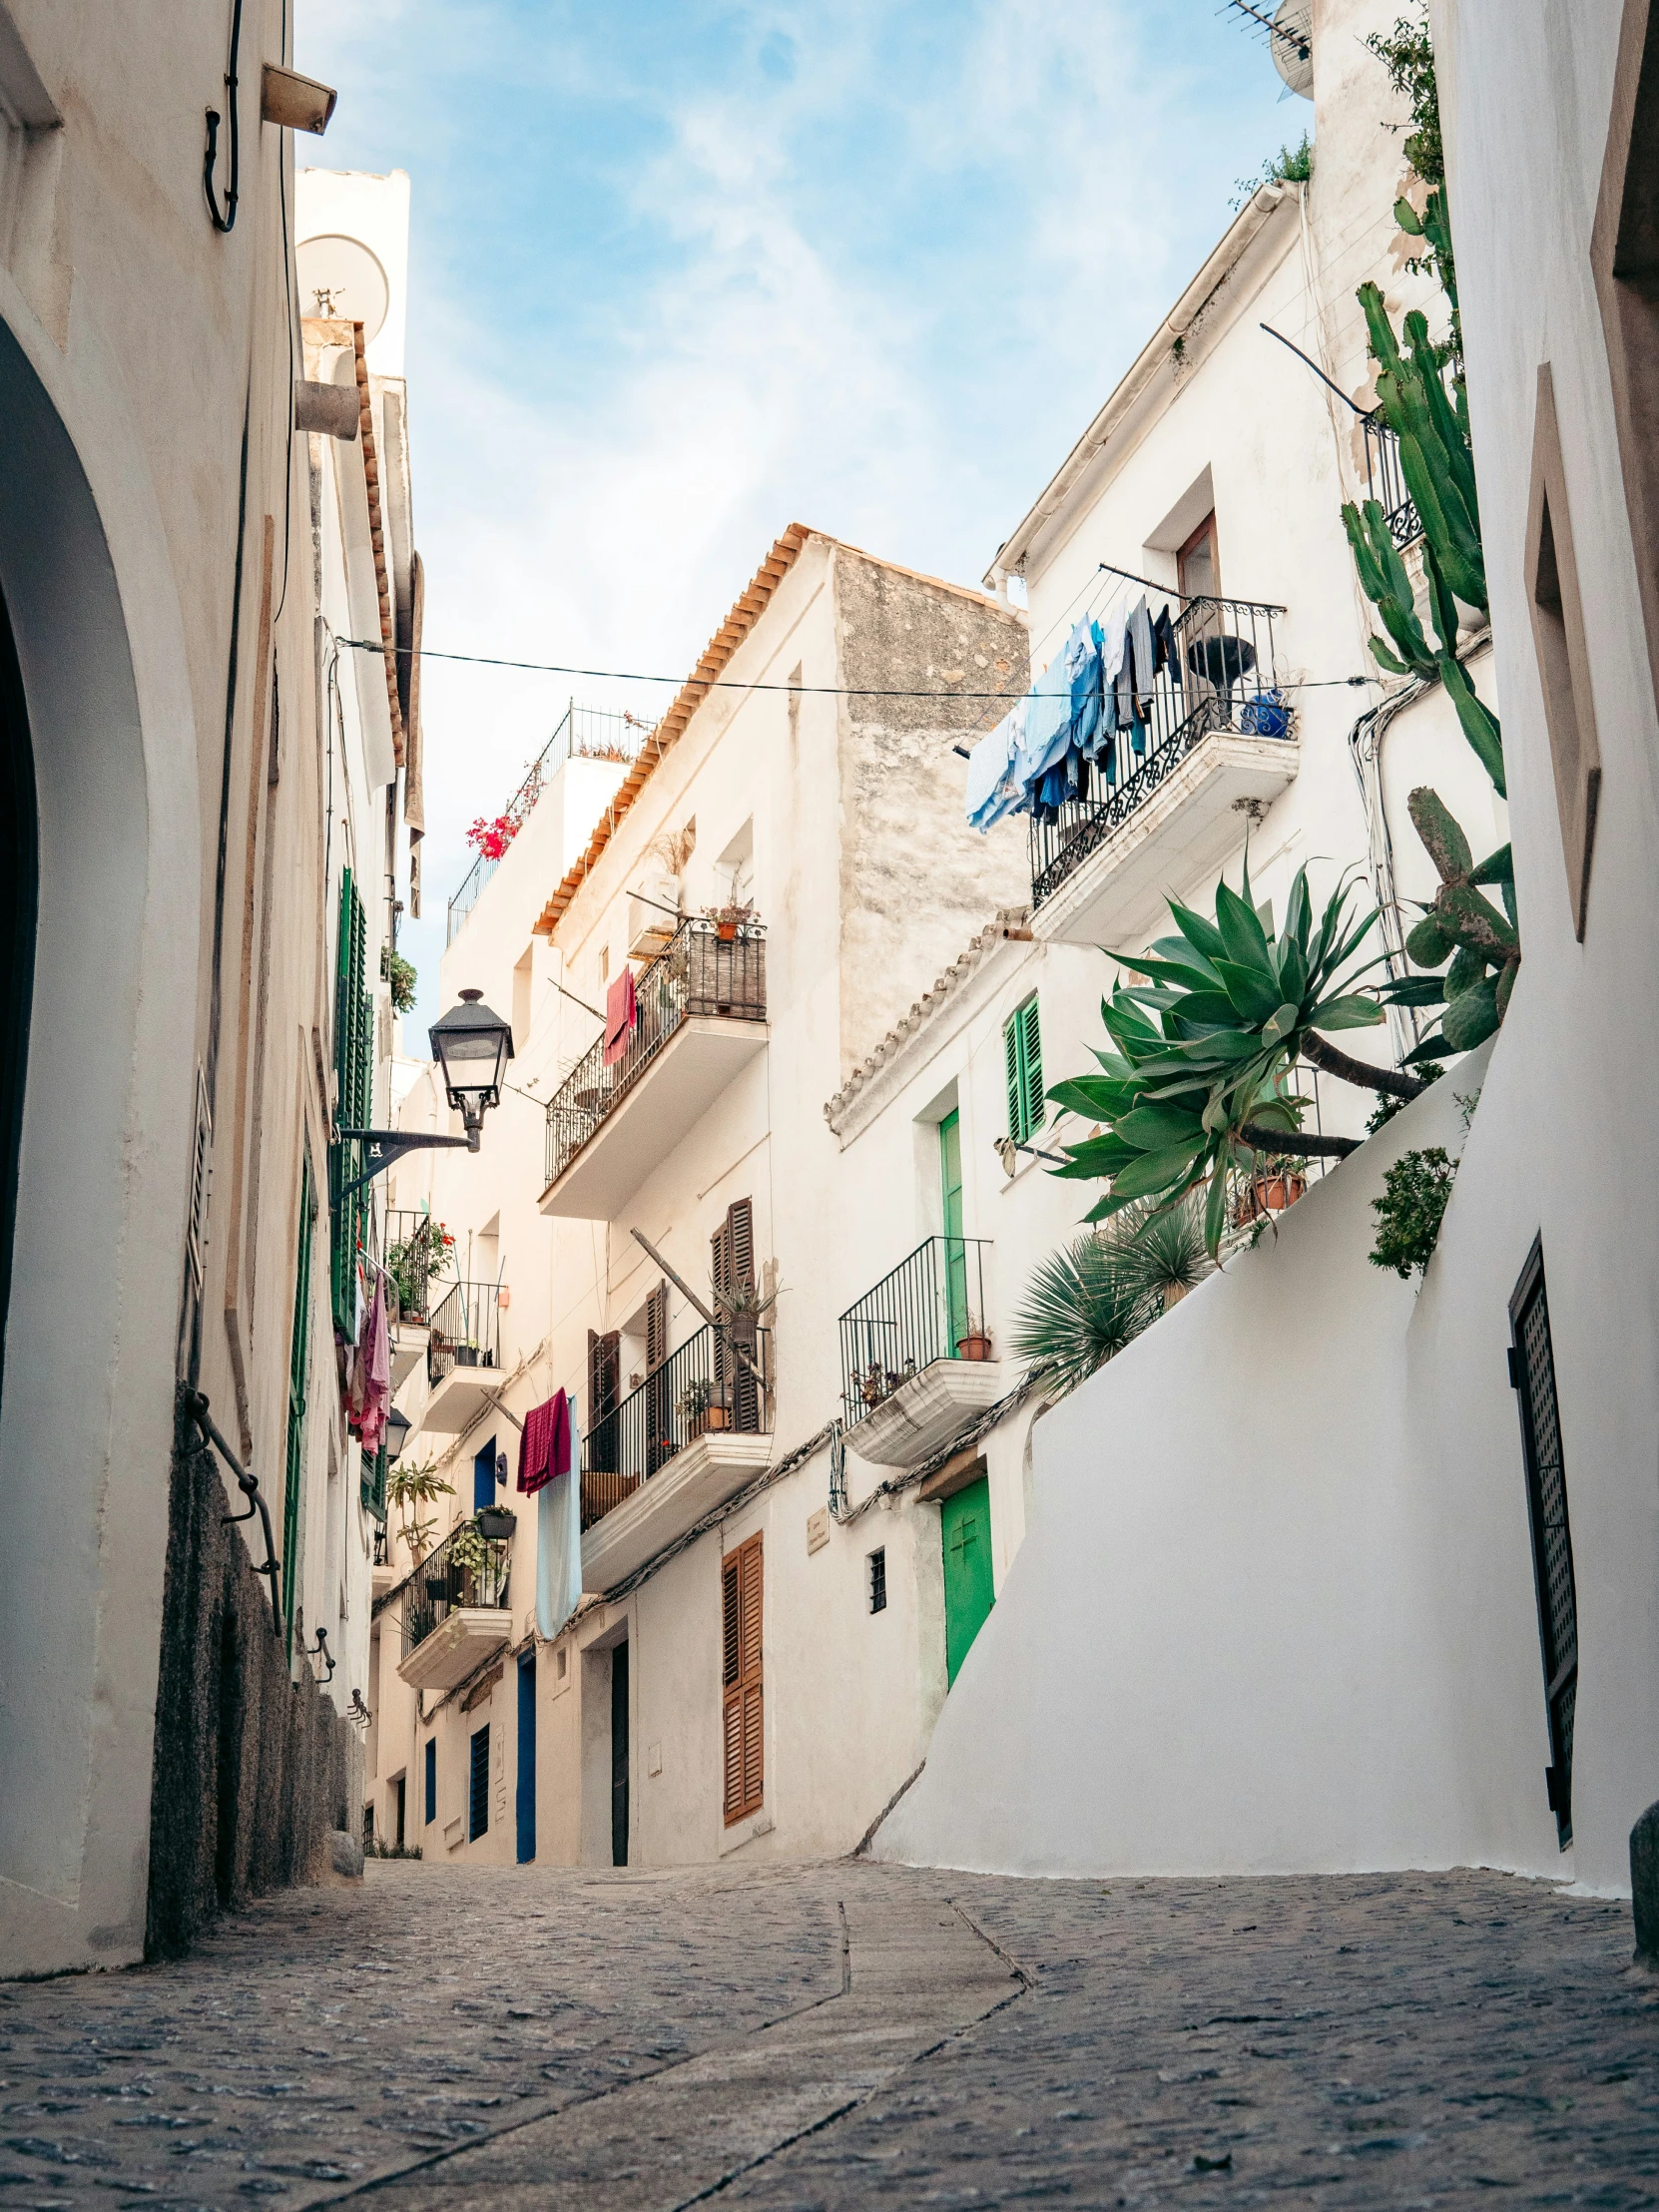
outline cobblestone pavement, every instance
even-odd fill
[[[1627,2207],[1659,2202],[1659,1985],[1629,1966],[1629,1908],[1485,1874],[1293,1880],[1027,1883],[857,1865],[746,1869],[728,1864],[670,1874],[372,1865],[363,1887],[286,1894],[229,1920],[183,1964],[0,1987],[0,2212],[322,2204],[364,2196],[364,2212],[469,2206],[682,2207],[714,2197],[765,2207],[977,2206],[1052,2200],[1083,2206],[1310,2202],[1335,2208],[1489,2203]]]

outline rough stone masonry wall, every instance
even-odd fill
[[[319,1880],[328,1831],[352,1827],[348,1810],[360,1800],[361,1746],[303,1667],[297,1684],[288,1675],[284,1639],[275,1632],[267,1581],[256,1570],[242,1528],[227,1521],[227,1492],[216,1459],[182,1416],[174,1453],[155,1748],[146,1948],[150,1958],[180,1955],[220,1910],[276,1888]]]
[[[1031,891],[1024,818],[1001,824],[986,836],[968,827],[963,806],[965,764],[951,748],[970,745],[1006,711],[999,702],[962,695],[1009,691],[1009,705],[1028,682],[1026,619],[1015,610],[837,546],[833,554],[840,683],[871,696],[847,698],[841,728],[841,1076],[843,1080],[1001,907],[1026,905]],[[907,690],[935,696],[879,697],[876,693]]]

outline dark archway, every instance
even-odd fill
[[[0,1395],[4,1387],[5,1328],[9,1307],[34,966],[38,897],[38,817],[33,754],[21,680],[8,615],[0,597]]]

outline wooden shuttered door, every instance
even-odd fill
[[[649,1476],[674,1455],[676,1448],[669,1377],[665,1364],[668,1360],[669,1310],[668,1285],[662,1282],[647,1299],[647,1404],[646,1471]]]
[[[337,927],[334,1055],[337,1086],[336,1126],[366,1128],[371,1116],[373,1068],[373,1005],[365,980],[366,917],[349,868],[342,871]],[[356,1257],[370,1204],[366,1187],[341,1197],[342,1188],[366,1170],[361,1139],[341,1139],[330,1145],[331,1207],[331,1296],[334,1324],[349,1341],[356,1337]]]
[[[752,1200],[746,1198],[732,1203],[722,1226],[711,1239],[711,1275],[717,1291],[724,1298],[733,1296],[740,1288],[753,1290],[756,1279]],[[717,1336],[715,1351],[715,1378],[732,1409],[732,1428],[752,1434],[760,1429],[760,1392],[753,1370],[729,1355],[725,1343]],[[761,1363],[755,1316],[741,1317],[731,1333],[758,1367]]]
[[[764,1791],[764,1704],[762,1674],[763,1540],[759,1533],[723,1560],[723,1645],[724,1822],[728,1827],[761,1809]]]

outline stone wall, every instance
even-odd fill
[[[271,1597],[239,1527],[226,1520],[231,1508],[218,1462],[182,1415],[173,1458],[152,1808],[146,1951],[151,1958],[182,1953],[220,1909],[278,1888],[320,1879],[329,1830],[354,1828],[352,1809],[360,1800],[361,1746],[301,1663],[299,1682],[289,1679],[284,1639],[274,1631]]]

